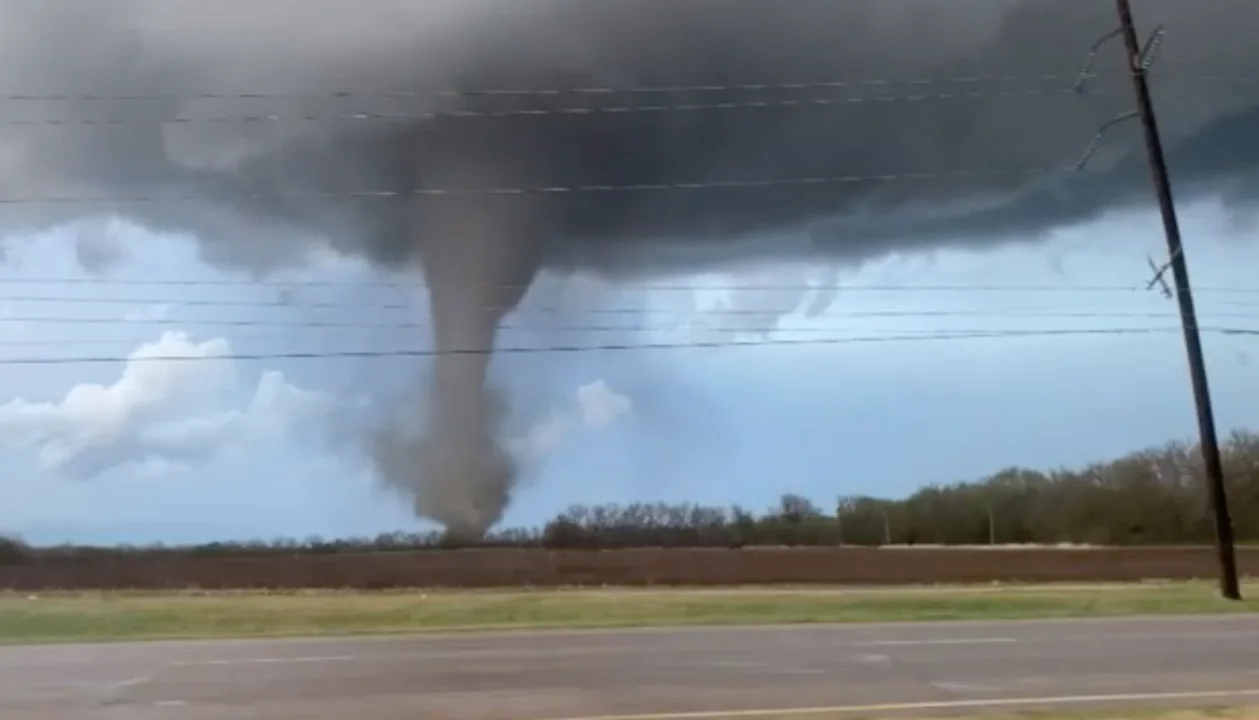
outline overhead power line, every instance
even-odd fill
[[[842,292],[869,292],[1028,293],[1148,293],[1147,283],[1121,284],[921,284],[899,283],[851,283],[817,284],[805,282],[766,283],[762,282],[729,282],[725,283],[677,282],[662,283],[612,282],[612,286],[638,292],[789,292],[832,289]],[[0,284],[11,286],[22,285],[88,287],[194,287],[267,289],[281,292],[320,289],[396,289],[417,291],[444,285],[422,281],[419,277],[412,280],[364,280],[262,279],[117,277],[79,276],[0,276]],[[1259,295],[1259,286],[1207,286],[1193,288],[1198,293]],[[510,283],[474,284],[460,283],[458,287],[485,287],[528,290],[533,283]],[[156,298],[145,301],[159,304],[168,301]],[[40,299],[56,300],[55,296]]]
[[[226,319],[152,318],[127,319],[100,317],[77,318],[62,316],[0,316],[0,322],[54,325],[160,326],[253,327],[327,329],[388,330],[429,329],[433,326],[427,321],[406,321],[375,323],[356,321]],[[855,313],[833,318],[839,320],[958,318],[1021,320],[1066,320],[1175,319],[1174,313],[1090,313],[996,314],[979,312],[935,313],[876,311],[867,313]],[[543,332],[568,332],[663,331],[677,326],[618,324],[571,324],[552,327],[506,322],[498,329],[511,331],[532,330]],[[1259,319],[1259,313],[1206,313],[1207,318],[1232,320]],[[725,317],[761,317],[772,319],[782,313],[735,313]]]
[[[294,122],[429,121],[444,119],[519,118],[557,116],[589,116],[713,112],[767,109],[799,109],[836,107],[865,104],[881,104],[960,100],[976,100],[1079,95],[1071,88],[1055,88],[992,92],[963,92],[910,95],[729,101],[709,103],[683,103],[643,105],[587,106],[551,108],[518,108],[493,110],[463,109],[285,114],[284,113],[238,114],[222,116],[192,116],[109,118],[15,118],[0,120],[0,126],[122,126],[152,124],[242,124]],[[1092,95],[1113,94],[1102,91],[1088,93]]]
[[[629,343],[574,345],[552,345],[533,347],[506,346],[488,350],[444,350],[418,349],[266,352],[258,353],[232,353],[200,356],[186,355],[101,356],[0,358],[0,365],[65,365],[143,362],[183,362],[350,358],[421,358],[447,356],[498,354],[517,355],[583,353],[587,352],[730,348],[735,347],[808,346],[924,342],[966,340],[1102,336],[1147,335],[1179,333],[1179,327],[1143,328],[1065,329],[1053,330],[989,330],[959,331],[930,335],[920,334],[856,336],[833,338],[785,338],[766,340],[744,340],[738,339],[673,343]],[[1202,328],[1203,332],[1250,336],[1259,336],[1259,329],[1223,328]]]
[[[421,281],[418,277],[412,280],[313,280],[197,278],[109,277],[78,276],[0,276],[0,283],[7,285],[47,285],[140,287],[147,286],[265,288],[279,290],[368,288],[417,290],[434,287],[453,286],[453,283],[434,283]],[[991,292],[1148,292],[1144,283],[1127,285],[1027,284],[1010,285],[962,284],[835,283],[835,289],[843,291],[910,292],[934,291]],[[632,282],[612,284],[641,292],[706,291],[791,291],[815,289],[826,287],[806,282],[738,282],[718,283],[696,282],[644,283]],[[458,283],[461,288],[529,289],[533,283]],[[1259,293],[1259,286],[1242,288],[1216,287],[1219,291]]]
[[[34,204],[121,204],[218,200],[230,202],[250,199],[303,200],[370,199],[483,196],[572,195],[582,194],[651,193],[682,191],[752,189],[909,181],[928,181],[1012,177],[1034,177],[1068,170],[1064,168],[1037,168],[1016,170],[963,170],[934,172],[820,176],[772,179],[737,179],[709,181],[607,185],[603,184],[559,186],[469,188],[414,188],[398,190],[323,191],[286,193],[280,192],[242,192],[237,194],[219,195],[204,193],[188,193],[165,195],[101,196],[96,197],[82,196],[0,197],[0,204],[11,205]]]
[[[409,99],[440,98],[603,96],[625,94],[687,94],[885,88],[951,85],[975,85],[993,83],[1062,83],[1063,87],[1074,87],[1082,77],[1087,80],[1105,77],[1098,73],[1054,74],[964,76],[937,78],[907,78],[843,79],[680,85],[634,85],[582,86],[551,88],[403,89],[373,91],[339,90],[308,92],[233,91],[189,93],[47,93],[12,91],[0,93],[0,99],[16,102],[188,101],[228,100]],[[1229,76],[1214,74],[1180,76],[1183,82],[1237,84],[1259,84],[1259,78]],[[1123,77],[1123,73],[1113,73],[1113,77]]]
[[[1076,76],[1050,74],[1025,76],[974,76],[951,78],[825,80],[782,82],[675,85],[636,85],[582,86],[555,88],[532,88],[436,89],[432,90],[402,89],[375,91],[277,92],[135,93],[131,94],[65,93],[36,94],[13,92],[0,96],[9,101],[70,102],[115,101],[158,101],[251,100],[384,99],[401,100],[500,97],[542,97],[724,93],[885,88],[907,86],[966,85],[1000,82],[1058,82],[1069,88],[1078,80]]]
[[[1026,308],[903,310],[870,310],[838,311],[828,316],[829,320],[958,318],[1021,319],[1156,319],[1177,317],[1173,311],[1143,311],[1112,309],[1065,309],[1049,307]],[[360,320],[347,321],[243,319],[144,317],[81,317],[62,315],[24,315],[0,313],[0,322],[55,324],[156,325],[195,324],[217,326],[236,326],[386,328],[429,328],[430,322],[404,322],[371,323]],[[781,309],[727,308],[694,311],[663,308],[609,307],[577,311],[558,307],[520,308],[520,316],[534,314],[606,317],[683,316],[690,318],[779,318],[785,314]],[[156,303],[147,303],[95,298],[50,300],[70,304],[108,305],[113,304],[153,307],[231,307],[244,309],[345,310],[359,314],[374,311],[419,312],[419,307],[406,304],[299,304],[199,301]],[[1204,314],[1215,319],[1259,319],[1259,308],[1248,312],[1215,311]],[[572,330],[654,329],[652,327],[620,325],[569,325]],[[502,329],[531,329],[530,325],[508,321],[498,326]],[[496,314],[512,308],[486,307],[475,310]],[[546,330],[563,329],[558,326],[542,326]]]
[[[255,309],[341,309],[359,312],[368,310],[413,311],[420,309],[415,302],[309,301],[286,298],[265,300],[245,299],[92,296],[41,294],[37,295],[0,295],[0,303],[47,303],[51,304],[189,307],[221,307]],[[877,311],[926,316],[940,314],[1010,312],[1060,311],[1061,305],[1049,305],[991,308],[980,310],[952,310],[948,309]],[[576,313],[575,308],[555,306],[531,306],[484,304],[475,308],[487,312],[518,312]],[[664,308],[611,306],[582,309],[580,314],[613,315],[652,312],[675,312]],[[773,311],[744,307],[722,307],[695,311],[707,314],[733,315],[760,314]],[[781,292],[802,293],[813,288],[801,286]],[[1239,304],[1234,302],[1228,304],[1240,307],[1259,308],[1258,304]]]
[[[1024,333],[1038,331],[1018,328],[951,326],[928,328],[878,327],[837,327],[771,328],[767,331],[779,336],[769,342],[785,340],[830,342],[846,340],[858,332],[857,337],[898,339],[920,337],[928,340],[957,335],[988,337],[991,333],[1001,333],[1011,330]],[[566,326],[539,328],[505,327],[500,338],[506,338],[511,331],[530,329],[542,330],[549,339],[569,333],[590,334],[615,331],[621,337],[640,337],[637,333],[674,333],[688,337],[729,338],[764,335],[764,329],[744,324],[720,325],[681,323],[675,326],[632,326],[618,327]],[[71,349],[83,347],[124,346],[132,350],[155,339],[151,336],[130,336],[117,335],[110,337],[30,340],[18,339],[8,340],[0,339],[0,348],[22,348]],[[233,343],[295,343],[299,345],[321,347],[331,336],[306,332],[304,327],[298,331],[260,334],[240,334],[225,338]],[[361,327],[345,325],[333,329],[394,330],[391,326],[373,326]],[[1059,328],[1058,332],[1082,330],[1109,332],[1106,328]],[[401,329],[427,328],[415,324]],[[334,342],[343,343],[345,338],[337,336]],[[605,341],[595,341],[600,348]],[[414,338],[407,334],[407,341]],[[1137,328],[1143,332],[1149,328]],[[625,340],[620,343],[633,344]]]

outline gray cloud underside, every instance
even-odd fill
[[[1133,107],[1118,42],[1101,54],[1089,96],[1066,93],[1093,42],[1116,25],[1111,2],[1099,0],[389,0],[308,2],[280,0],[225,6],[194,0],[7,3],[0,12],[0,92],[170,95],[142,102],[75,100],[5,102],[10,118],[127,118],[136,123],[109,127],[4,127],[0,140],[0,197],[215,195],[219,202],[9,204],[0,209],[8,228],[46,224],[101,211],[122,212],[159,228],[197,232],[209,259],[258,269],[299,261],[314,242],[396,266],[413,257],[416,213],[441,200],[278,198],[313,194],[458,186],[470,174],[476,186],[539,187],[986,171],[1010,173],[945,180],[485,199],[487,213],[497,203],[534,203],[550,227],[546,264],[632,274],[698,267],[733,259],[815,251],[843,260],[948,243],[980,244],[1013,235],[1030,235],[1152,197],[1136,124],[1113,130],[1086,175],[1066,173],[1102,122]],[[1259,155],[1259,84],[1199,79],[1259,77],[1258,3],[1248,0],[1135,0],[1143,32],[1162,22],[1168,33],[1153,77],[1180,196],[1214,193],[1241,203],[1254,196],[1253,169]],[[162,123],[161,119],[265,114],[330,116],[353,111],[485,110],[790,99],[803,97],[870,98],[828,107],[430,120],[254,123]],[[369,97],[375,92],[399,90],[722,84],[832,80],[1046,76],[1059,79],[852,86],[836,89],[519,97]],[[349,91],[358,97],[286,99],[193,99],[195,94],[257,92],[316,95]],[[815,245],[754,239],[781,230],[810,230]],[[877,97],[985,93],[986,98],[872,101]],[[1063,167],[1062,176],[1026,177],[1017,170]]]

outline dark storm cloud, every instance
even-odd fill
[[[486,160],[475,181],[483,185],[535,187],[1010,170],[967,180],[847,183],[819,186],[573,195],[537,200],[549,222],[547,262],[589,266],[709,264],[723,253],[773,254],[773,247],[732,242],[741,235],[792,228],[836,214],[842,221],[818,235],[830,255],[860,257],[900,248],[883,217],[912,202],[986,196],[1030,188],[1020,169],[1068,167],[1102,121],[1131,106],[1116,43],[1100,57],[1094,97],[1065,94],[1091,43],[1115,24],[1108,0],[433,0],[319,3],[273,0],[227,8],[195,0],[136,0],[104,4],[59,0],[5,5],[0,89],[29,94],[168,95],[143,102],[67,101],[6,103],[11,118],[134,118],[135,125],[98,127],[7,127],[0,159],[0,189],[9,197],[215,195],[227,201],[9,207],[10,220],[50,220],[100,209],[119,209],[155,225],[201,232],[212,260],[266,266],[300,259],[312,238],[392,264],[415,254],[414,214],[388,199],[278,199],[274,196],[459,186],[451,170],[470,154]],[[1235,152],[1232,143],[1252,136],[1253,117],[1227,118],[1259,99],[1259,85],[1197,80],[1202,74],[1239,78],[1259,73],[1259,53],[1249,50],[1259,6],[1246,0],[1138,0],[1135,13],[1146,28],[1162,22],[1169,32],[1155,72],[1170,141],[1192,142],[1213,161],[1188,156],[1177,168],[1178,180],[1200,189],[1248,170],[1254,154]],[[792,99],[824,97],[871,99],[829,107],[399,121],[161,124],[160,119],[263,114],[333,116],[359,110],[401,113],[438,109],[514,109]],[[1070,180],[1054,192],[1014,194],[1012,206],[973,215],[977,226],[1011,234],[1075,220],[1146,190],[1142,171]],[[480,97],[423,96],[426,89],[539,89],[581,86],[706,85],[823,80],[1046,76],[1064,79],[885,85],[804,91]],[[314,95],[350,91],[360,98],[191,100],[200,93],[265,92]],[[883,230],[862,237],[841,231],[846,209]],[[883,96],[973,94],[986,98],[874,101]],[[916,240],[968,232],[957,217]],[[389,100],[373,96],[374,91],[415,90],[420,97]],[[1136,127],[1113,131],[1113,141],[1132,149]]]

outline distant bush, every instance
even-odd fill
[[[18,536],[0,534],[0,565],[9,565],[20,564],[32,558],[34,551]]]

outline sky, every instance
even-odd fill
[[[1148,208],[980,253],[949,251],[888,257],[857,267],[767,265],[633,284],[588,277],[545,277],[507,323],[491,373],[512,408],[504,440],[525,469],[504,526],[538,525],[572,504],[657,501],[768,507],[789,491],[828,505],[841,495],[903,496],[924,485],[978,479],[1012,465],[1043,469],[1081,465],[1174,440],[1192,440],[1196,425],[1174,302],[1142,287],[1150,276],[1146,258],[1166,256],[1157,214]],[[199,259],[196,242],[112,219],[6,239],[0,296],[0,443],[0,530],[36,543],[183,543],[230,539],[355,536],[426,529],[402,498],[379,486],[361,447],[365,427],[419,410],[428,343],[422,288],[403,278],[384,279],[354,260],[321,255],[303,270],[262,278],[226,273]],[[1182,221],[1203,327],[1259,328],[1259,285],[1245,269],[1259,264],[1258,232],[1249,218],[1206,202],[1182,207]],[[1207,334],[1205,340],[1220,432],[1254,427],[1259,418],[1259,337]],[[940,339],[941,332],[1149,329],[1149,333]],[[774,327],[748,322],[751,312],[783,313]]]

